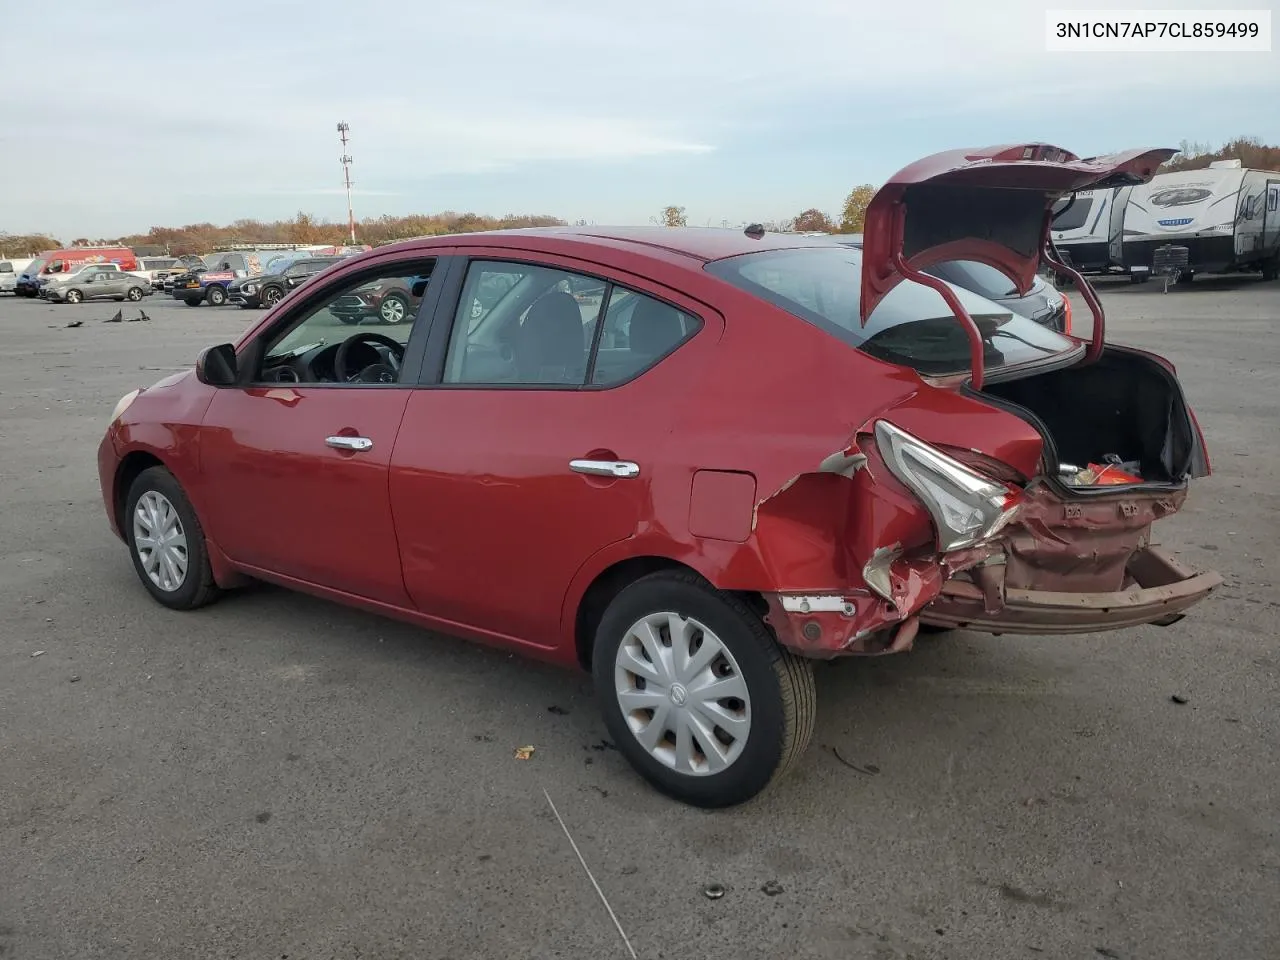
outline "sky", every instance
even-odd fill
[[[850,188],[879,183],[916,158],[957,147],[1047,141],[1083,156],[1249,135],[1280,143],[1280,53],[1112,53],[1046,52],[1044,5],[1020,0],[438,0],[262,0],[246,3],[61,0],[8,13],[0,37],[0,93],[8,103],[0,138],[0,232],[109,237],[188,223],[287,218],[303,211],[325,219],[347,218],[337,122],[349,123],[355,217],[455,211],[544,214],[601,224],[646,223],[669,203],[685,207],[691,225],[778,220],[815,206],[836,217]],[[1276,0],[1079,2],[1056,0],[1053,8],[1272,8]]]

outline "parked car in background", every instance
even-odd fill
[[[1071,333],[1072,313],[1070,300],[1041,274],[1035,276],[1030,290],[1024,295],[1019,294],[1013,283],[1000,271],[982,262],[950,260],[930,266],[926,272],[947,282],[977,294],[1060,333]],[[836,235],[838,242],[851,246],[863,247],[862,234]]]
[[[101,266],[86,267],[70,276],[49,281],[41,291],[42,297],[52,302],[80,303],[85,300],[107,299],[136,302],[152,294],[148,281],[132,273],[106,269]]]
[[[232,281],[228,288],[229,301],[246,309],[272,306],[288,293],[330,266],[343,260],[343,256],[328,256],[297,259],[281,259],[271,264],[266,273]]]
[[[83,278],[91,272],[107,272],[124,276],[125,272],[112,262],[94,265],[82,266],[69,273],[43,277],[38,280],[38,286],[36,296],[42,299],[47,299],[50,288],[56,286],[66,290],[66,284]],[[141,278],[136,278],[141,282]]]
[[[278,250],[248,251],[237,250],[212,253],[202,258],[203,267],[190,270],[175,277],[171,295],[191,306],[197,306],[204,302],[212,306],[220,306],[228,302],[230,284],[236,280],[264,273],[281,257],[290,258],[292,253]]]
[[[1100,309],[1086,343],[919,269],[981,258],[1026,283],[1037,267],[1051,202],[1068,191],[1150,178],[1171,149],[1086,160],[1043,144],[949,152],[914,163],[888,180],[867,207],[868,242],[861,250],[824,237],[688,228],[557,228],[468,234],[400,242],[348,260],[272,309],[237,341],[205,349],[192,369],[121,397],[97,452],[104,511],[149,596],[171,609],[196,609],[245,580],[262,579],[592,672],[609,739],[650,784],[685,802],[715,808],[757,795],[802,753],[815,728],[814,660],[908,651],[922,622],[999,634],[1073,634],[1175,622],[1223,581],[1188,569],[1150,541],[1152,523],[1179,511],[1193,479],[1210,472],[1203,438],[1171,365],[1157,356],[1107,344]],[[332,307],[374,284],[426,294],[398,329],[342,331]],[[476,317],[476,293],[500,273],[507,291]],[[904,203],[921,192],[935,203]]]
[[[74,247],[49,251],[28,266],[16,285],[16,290],[21,296],[36,297],[41,282],[63,275],[67,275],[84,266],[93,265],[113,265],[124,271],[131,271],[138,268],[138,259],[128,247]]]
[[[6,259],[0,260],[0,293],[16,293],[17,282],[23,271],[33,262],[31,258],[23,258],[21,259]]]
[[[182,272],[185,268],[181,261],[174,257],[144,257],[140,259],[138,268],[132,272],[144,277],[148,280],[149,285],[153,290],[162,288],[164,278],[175,273]]]
[[[425,287],[424,278],[415,276],[400,278],[380,278],[359,286],[342,296],[335,299],[329,307],[329,312],[343,323],[349,325],[358,325],[367,320],[376,320],[385,325],[397,325],[411,319],[417,313]]]

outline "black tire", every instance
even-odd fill
[[[201,301],[198,297],[185,297],[184,300],[185,304],[190,307],[196,307],[200,305]]]
[[[138,302],[142,300],[145,294],[143,290],[139,287],[132,287],[127,290],[126,296],[129,301],[134,302]]]
[[[70,289],[65,295],[65,302],[71,304],[77,304],[83,301],[83,293],[77,289]]]
[[[720,592],[694,573],[660,572],[639,579],[619,593],[606,610],[594,639],[593,676],[606,727],[621,753],[643,777],[659,791],[682,802],[705,808],[721,808],[751,800],[780,778],[804,752],[812,736],[816,711],[816,694],[811,663],[784,650],[760,617],[734,596]],[[678,773],[649,753],[633,734],[619,704],[615,686],[615,658],[629,629],[646,615],[666,611],[677,612],[680,616],[695,619],[714,632],[736,661],[750,698],[751,726],[740,755],[720,773],[699,776]]]
[[[379,305],[379,318],[383,324],[394,325],[401,323],[409,319],[409,309],[408,300],[399,294],[391,293],[382,299]]]
[[[260,305],[268,309],[275,305],[284,295],[284,291],[280,288],[276,286],[267,286],[260,292]]]
[[[161,604],[174,610],[192,610],[210,603],[221,593],[214,580],[203,533],[198,517],[180,485],[167,469],[157,466],[143,471],[133,482],[127,494],[122,522],[122,531],[128,544],[136,573],[145,588]],[[176,589],[165,590],[146,573],[136,540],[136,525],[134,519],[140,500],[149,493],[159,494],[172,505],[177,514],[187,544],[187,567],[185,577]]]
[[[227,300],[227,294],[224,288],[215,284],[209,286],[207,290],[206,297],[209,304],[214,307],[218,307],[224,304]]]
[[[1194,281],[1195,273],[1185,272],[1179,275],[1177,283],[1182,284],[1192,284]]]

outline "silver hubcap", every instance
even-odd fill
[[[398,323],[405,317],[405,306],[403,302],[396,298],[391,298],[382,302],[380,309],[381,316],[384,321],[391,324]]]
[[[751,722],[750,701],[746,683],[732,654],[715,633],[701,623],[672,612],[660,612],[646,616],[628,629],[615,658],[615,690],[622,713],[636,740],[658,761],[683,775],[704,776],[722,772],[738,759],[748,740]]]
[[[278,291],[270,287],[264,296],[264,301],[269,305],[274,305],[276,301],[280,298]]]
[[[139,499],[134,512],[133,525],[133,540],[143,569],[151,581],[162,590],[169,592],[179,589],[184,582],[188,569],[188,549],[185,531],[175,508],[166,497],[155,491],[148,491]]]

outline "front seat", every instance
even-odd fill
[[[668,305],[644,296],[640,299],[633,311],[628,330],[628,344],[630,352],[647,360],[664,354],[680,342],[684,335],[679,312]]]
[[[585,378],[587,354],[581,311],[576,300],[567,293],[555,291],[544,295],[531,306],[516,335],[513,354],[517,383],[568,383],[581,384]]]

